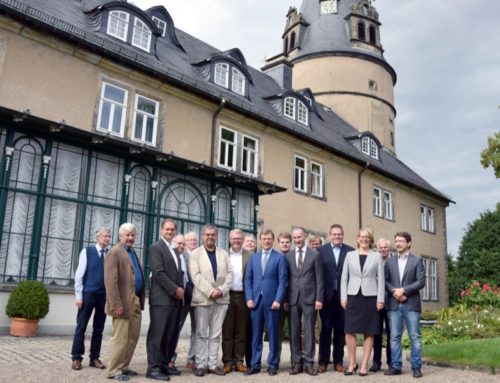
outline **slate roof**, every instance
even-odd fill
[[[280,130],[316,145],[350,161],[369,167],[373,171],[411,187],[416,188],[446,203],[452,202],[450,198],[439,191],[403,163],[394,155],[386,150],[379,150],[379,161],[363,154],[347,139],[360,133],[328,108],[321,105],[315,107],[320,116],[310,112],[310,129],[276,112],[268,99],[285,92],[272,78],[260,71],[251,67],[247,67],[253,83],[248,84],[249,90],[248,99],[208,81],[202,76],[196,63],[208,60],[215,55],[222,55],[229,52],[222,52],[217,49],[179,29],[174,29],[177,39],[183,49],[165,39],[158,37],[155,51],[149,53],[100,32],[98,26],[99,20],[95,16],[99,6],[124,3],[119,1],[92,0],[0,0],[0,11],[44,29],[47,33],[55,35],[133,68],[175,85],[185,88],[215,102],[220,102],[223,97],[226,101],[226,107],[248,115]],[[128,3],[129,10],[145,18],[149,17],[146,12]],[[339,6],[349,1],[339,1]]]

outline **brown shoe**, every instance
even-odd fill
[[[92,367],[100,369],[105,369],[106,367],[100,360],[100,359],[96,358],[98,359],[92,360],[89,362],[89,366]]]
[[[72,363],[71,368],[74,370],[81,370],[82,368],[82,361],[80,360],[73,360]]]
[[[214,374],[220,376],[224,376],[226,374],[223,368],[222,368],[218,366],[213,369],[211,369],[209,368],[207,372],[211,374]]]
[[[223,368],[225,373],[227,374],[232,372],[233,368],[234,367],[230,364],[225,364]]]
[[[296,365],[292,367],[289,372],[290,375],[295,375],[299,374],[303,372],[303,367],[301,366]]]
[[[309,375],[314,376],[318,375],[318,371],[313,367],[311,366],[307,366],[304,368],[304,372]]]
[[[241,363],[237,363],[235,367],[235,371],[243,373],[247,371],[247,368]]]
[[[194,361],[188,360],[188,362],[186,364],[186,368],[192,370],[196,369],[196,365]]]
[[[338,372],[343,373],[345,370],[342,364],[335,364],[334,369],[334,370]]]
[[[327,370],[327,365],[320,364],[318,370],[319,373],[325,373]]]

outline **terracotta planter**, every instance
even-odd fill
[[[39,320],[32,320],[23,318],[11,317],[10,335],[20,337],[33,337],[37,335],[38,325]]]

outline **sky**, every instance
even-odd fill
[[[381,24],[381,37],[385,59],[396,71],[398,78],[395,90],[396,122],[396,150],[399,158],[435,187],[455,201],[447,209],[448,252],[457,257],[460,241],[468,225],[478,218],[481,212],[494,209],[500,198],[500,180],[496,179],[492,168],[484,169],[480,163],[480,153],[487,145],[487,138],[500,130],[500,21],[500,1],[482,0],[446,0],[427,2],[420,0],[375,0],[374,5],[378,11]],[[263,60],[280,52],[287,10],[291,5],[300,9],[301,0],[204,0],[192,1],[170,0],[128,0],[144,10],[162,4],[172,16],[175,26],[221,50],[239,47],[250,65],[257,68],[263,67]]]

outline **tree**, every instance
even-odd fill
[[[481,214],[479,218],[472,223],[468,225],[459,249],[459,254],[455,266],[456,268],[453,277],[453,285],[450,285],[450,302],[455,302],[461,290],[472,280],[477,280],[500,286],[500,203],[498,203],[495,211],[487,211]]]
[[[481,163],[484,168],[489,168],[487,167],[492,166],[495,173],[496,178],[500,178],[500,132],[496,132],[492,137],[488,137],[488,147],[481,152]]]

